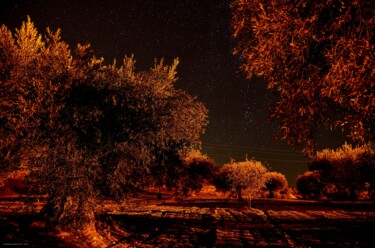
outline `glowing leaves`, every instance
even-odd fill
[[[149,71],[147,76],[148,78],[149,83],[148,84],[154,88],[153,90],[161,95],[167,97],[171,95],[173,91],[174,85],[177,79],[176,76],[177,73],[176,70],[179,61],[177,57],[173,62],[171,66],[168,66],[164,64],[164,60],[162,59],[159,61],[155,61],[154,67]]]
[[[10,30],[4,25],[2,25],[0,29],[0,72],[1,77],[4,77],[7,72],[8,74],[10,67],[9,69],[10,65],[5,64],[9,61],[12,61],[14,54],[15,46],[15,42],[12,36],[12,34]]]
[[[21,150],[30,150],[34,146],[29,143],[37,142],[42,135],[37,131],[41,125],[46,131],[56,124],[56,119],[64,106],[64,98],[71,85],[71,75],[72,77],[71,64],[72,58],[67,44],[61,41],[60,31],[52,32],[48,29],[44,39],[38,32],[29,18],[22,25],[20,29],[16,29],[14,36],[5,26],[2,26],[0,34],[0,54],[1,59],[0,66],[0,74],[2,86],[0,90],[0,105],[2,125],[0,132],[0,137],[5,137],[3,142],[0,143],[0,148],[6,150],[8,154],[12,154],[15,157],[24,152]]]
[[[16,29],[15,37],[16,39],[16,44],[18,47],[21,53],[23,53],[23,60],[20,60],[20,64],[21,63],[26,66],[29,61],[33,55],[34,54],[38,53],[44,46],[44,42],[42,41],[42,37],[38,32],[31,21],[30,17],[28,17],[26,22],[23,22],[23,23],[20,29]]]
[[[135,71],[135,66],[136,60],[134,59],[134,55],[132,55],[129,57],[125,56],[123,60],[123,64],[121,68],[119,69],[119,73],[125,78],[131,82],[135,80],[135,74],[134,69]]]
[[[176,80],[177,79],[176,76],[177,72],[176,69],[179,63],[179,59],[177,57],[173,62],[171,66],[169,66],[168,71],[168,79],[172,80]]]
[[[150,182],[150,168],[155,165],[158,152],[168,154],[172,157],[180,151],[199,144],[199,139],[207,124],[207,110],[203,104],[185,92],[175,88],[177,59],[169,67],[161,61],[148,71],[136,72],[134,67],[135,61],[133,57],[125,57],[122,65],[118,68],[115,63],[108,65],[103,58],[96,58],[89,45],[78,45],[73,56],[66,43],[61,40],[59,29],[52,33],[49,29],[43,39],[29,19],[16,32],[14,40],[6,27],[2,26],[0,32],[0,129],[0,156],[2,168],[15,167],[26,161],[31,173],[33,185],[39,194],[47,195],[47,202],[43,210],[47,217],[55,224],[80,228],[94,220],[95,201],[104,191],[108,195],[122,197],[128,192]],[[161,164],[161,170],[166,169]]]
[[[231,192],[238,194],[239,199],[242,199],[242,194],[246,189],[248,194],[247,194],[251,203],[252,194],[258,190],[265,186],[267,169],[258,161],[252,160],[248,160],[241,162],[232,162],[224,165],[220,170],[221,175],[222,174],[225,185]]]
[[[264,0],[246,1],[235,0],[231,3],[233,36],[238,43],[233,53],[240,54],[243,61],[242,69],[246,72],[247,77],[262,77],[269,81],[268,88],[275,92],[279,100],[272,111],[271,117],[280,121],[280,128],[288,127],[290,131],[285,137],[285,130],[279,130],[284,138],[290,143],[311,151],[315,130],[320,126],[327,126],[340,123],[330,116],[336,112],[344,113],[341,118],[350,130],[352,139],[364,142],[370,142],[374,140],[375,99],[374,78],[375,46],[373,37],[375,28],[374,13],[375,3],[363,0],[347,3],[340,1],[317,1],[313,3],[306,0],[296,2],[288,0],[282,1],[268,1]]]

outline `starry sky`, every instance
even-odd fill
[[[276,125],[267,121],[268,110],[275,97],[266,89],[266,83],[260,80],[246,80],[244,75],[239,71],[240,60],[231,54],[235,44],[231,37],[229,0],[176,0],[172,1],[160,0],[90,0],[0,0],[0,24],[4,24],[11,29],[19,28],[28,14],[42,34],[48,26],[53,30],[61,27],[63,39],[73,48],[79,43],[91,43],[97,57],[104,57],[109,64],[114,58],[121,61],[124,56],[134,54],[137,61],[137,70],[144,70],[153,65],[155,59],[164,58],[167,63],[171,63],[176,56],[181,60],[177,70],[179,79],[176,86],[198,97],[209,109],[209,125],[202,139],[203,151],[210,156],[220,165],[229,162],[231,157],[237,161],[244,160],[246,156],[267,163],[271,169],[285,174],[290,184],[294,185],[296,177],[306,171],[307,159],[287,145],[273,140],[273,135]],[[331,134],[323,133],[318,140],[320,148],[340,146],[343,140]]]

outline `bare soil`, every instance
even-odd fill
[[[373,229],[375,222],[375,202],[339,202],[288,200],[253,200],[251,209],[246,201],[242,202],[220,198],[203,199],[199,197],[194,197],[180,201],[172,199],[168,196],[164,196],[164,200],[156,200],[155,194],[128,200],[120,204],[108,200],[101,206],[101,213],[97,217],[96,228],[75,233],[67,233],[60,230],[47,227],[42,217],[38,214],[9,211],[8,204],[23,204],[7,199],[0,199],[0,245],[6,246],[51,247],[260,247],[264,246],[269,247],[375,247],[375,239]]]

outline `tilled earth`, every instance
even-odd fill
[[[375,206],[371,203],[363,203],[343,202],[337,203],[307,201],[273,200],[259,200],[253,202],[253,208],[248,207],[247,202],[190,200],[182,203],[168,203],[153,205],[146,205],[134,203],[128,203],[117,210],[102,216],[102,223],[107,223],[106,228],[99,227],[105,237],[110,232],[111,247],[121,247],[125,246],[136,247],[259,247],[263,246],[274,247],[375,247],[375,239],[373,229],[375,222]]]
[[[375,204],[371,202],[328,202],[289,200],[254,200],[251,209],[247,202],[238,202],[234,200],[212,199],[206,199],[195,198],[181,202],[161,200],[133,199],[119,205],[110,201],[104,203],[95,232],[88,232],[81,236],[74,236],[67,233],[52,231],[48,229],[40,216],[26,213],[14,215],[6,214],[7,210],[0,207],[0,245],[19,245],[33,247],[260,247],[264,246],[269,247],[375,247],[375,238],[373,229],[375,222]],[[5,200],[0,205],[6,206]]]

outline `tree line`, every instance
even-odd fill
[[[345,144],[336,150],[327,149],[317,152],[308,166],[309,170],[297,178],[296,185],[297,190],[304,198],[311,199],[325,199],[346,200],[369,199],[375,199],[375,148],[368,146],[357,147],[353,148],[350,144]]]

